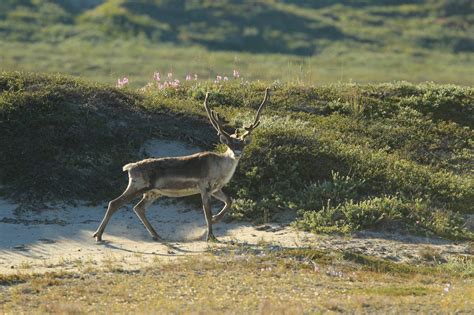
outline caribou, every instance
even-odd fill
[[[221,189],[230,181],[235,171],[244,149],[251,141],[251,135],[253,131],[260,123],[260,115],[269,98],[269,89],[267,88],[262,102],[258,108],[254,122],[247,126],[241,135],[236,129],[233,135],[224,130],[222,120],[214,110],[210,109],[208,103],[209,93],[205,94],[204,107],[210,122],[217,132],[220,142],[225,145],[227,149],[224,153],[219,153],[206,151],[187,156],[156,158],[150,158],[124,165],[123,170],[128,172],[128,186],[120,196],[109,202],[105,215],[93,237],[99,242],[112,215],[121,207],[136,198],[142,196],[141,200],[133,207],[134,211],[154,240],[162,240],[150,223],[145,215],[146,209],[157,199],[162,196],[173,197],[181,197],[200,194],[207,226],[207,241],[217,241],[212,229],[212,224],[218,222],[231,207],[232,201]],[[223,202],[224,206],[216,215],[212,215],[211,208],[211,196]]]

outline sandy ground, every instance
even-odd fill
[[[246,222],[219,223],[214,226],[214,233],[221,243],[210,245],[204,241],[206,229],[204,217],[202,210],[176,199],[164,199],[156,202],[148,211],[147,215],[151,223],[166,242],[156,242],[151,239],[146,230],[132,210],[133,203],[119,210],[112,218],[104,233],[103,242],[97,243],[92,236],[105,213],[106,205],[92,206],[83,205],[69,206],[48,205],[45,209],[19,213],[15,212],[16,205],[4,200],[0,200],[0,274],[40,272],[63,270],[79,270],[93,266],[114,263],[125,269],[135,269],[141,265],[160,259],[174,259],[187,255],[199,254],[207,251],[210,246],[225,246],[230,243],[252,246],[267,244],[284,247],[292,247],[309,246],[322,249],[343,250],[377,256],[395,261],[416,263],[421,261],[432,253],[439,260],[445,261],[455,256],[473,256],[472,243],[456,243],[440,239],[417,237],[388,233],[364,232],[351,237],[321,236],[294,230],[285,221],[264,226],[254,226]],[[158,140],[149,142],[144,148],[148,154],[155,156],[175,156],[197,152],[200,148],[190,147],[182,143]],[[214,213],[220,210],[214,206]]]
[[[205,239],[206,226],[202,211],[190,208],[187,204],[167,201],[158,202],[149,209],[148,217],[160,235],[165,239],[166,243],[153,241],[132,210],[132,205],[118,211],[111,220],[103,236],[104,242],[96,243],[92,236],[100,222],[105,211],[105,205],[98,207],[83,206],[59,208],[50,208],[15,216],[13,212],[15,205],[4,202],[0,202],[0,273],[8,273],[20,270],[27,272],[39,272],[50,271],[56,268],[76,269],[88,263],[99,264],[108,261],[120,262],[125,267],[135,268],[137,264],[147,263],[160,258],[166,259],[205,252],[209,246]],[[214,225],[214,233],[222,242],[234,242],[256,244],[263,241],[280,244],[284,246],[297,246],[303,243],[300,236],[289,228],[281,228],[278,224],[265,230],[260,230],[246,223],[219,224]]]

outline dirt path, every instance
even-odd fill
[[[118,264],[125,269],[133,269],[157,259],[175,259],[182,256],[199,254],[207,251],[210,245],[204,241],[206,228],[202,210],[176,200],[160,200],[148,210],[147,216],[161,236],[165,239],[167,243],[154,242],[131,209],[132,205],[118,211],[111,220],[103,236],[104,242],[96,243],[92,236],[99,224],[105,212],[105,204],[98,206],[50,206],[45,209],[17,214],[13,211],[18,206],[0,199],[0,275],[21,272],[44,272],[62,270],[79,270],[97,265],[113,263]],[[269,244],[285,247],[309,246],[323,249],[344,250],[376,256],[400,262],[406,261],[414,263],[431,259],[446,261],[455,256],[473,256],[473,244],[449,242],[441,239],[432,239],[400,235],[389,233],[361,233],[350,238],[334,236],[319,236],[294,230],[284,222],[270,224],[264,228],[253,226],[248,223],[236,222],[231,224],[221,223],[215,225],[215,234],[222,243],[213,246],[226,246],[229,242],[250,246]],[[196,152],[199,148],[191,148],[181,143],[166,141],[151,141],[144,148],[150,155],[180,155]]]

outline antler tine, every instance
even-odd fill
[[[211,113],[215,122],[220,126],[222,126],[223,123],[226,123],[226,121],[221,118],[218,113],[212,110],[211,109]]]
[[[258,109],[254,123],[247,127],[245,127],[243,128],[249,132],[250,132],[260,124],[260,115],[264,106],[266,103],[269,97],[269,93],[270,89],[266,87],[264,99]]]
[[[204,105],[206,112],[211,123],[214,128],[218,131],[220,131],[219,130],[212,118],[211,110],[209,109],[208,105],[208,101],[209,93],[207,92],[205,96]]]
[[[209,108],[208,103],[209,92],[207,92],[205,96],[204,105],[206,112],[211,123],[214,128],[220,133],[220,130],[219,126],[214,119],[213,115],[214,111]]]
[[[209,92],[207,92],[205,97],[204,104],[205,109],[209,119],[212,125],[216,130],[218,133],[229,137],[231,136],[224,130],[223,129],[219,122],[219,118],[216,112],[213,110],[209,108],[208,103]]]

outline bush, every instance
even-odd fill
[[[420,199],[412,201],[407,201],[397,197],[384,196],[382,197],[374,197],[358,202],[350,200],[334,206],[329,203],[318,211],[302,211],[302,218],[295,223],[296,226],[305,230],[317,232],[332,232],[347,233],[359,230],[386,227],[402,227],[416,233],[435,234],[454,238],[467,239],[471,239],[474,237],[473,233],[467,231],[462,228],[462,218],[458,215],[449,211],[431,208],[427,203]]]
[[[228,189],[235,200],[232,212],[233,218],[261,220],[264,216],[277,216],[281,210],[299,212],[301,216],[298,226],[309,230],[346,232],[384,226],[388,222],[398,222],[402,227],[457,238],[469,238],[471,234],[461,228],[462,224],[457,212],[474,213],[474,181],[472,175],[472,115],[472,89],[431,85],[395,84],[358,86],[351,84],[309,88],[275,83],[271,101],[265,109],[260,127],[254,132],[252,144],[247,147]],[[241,127],[252,120],[265,88],[264,84],[237,82],[217,85],[207,82],[142,93],[89,83],[63,76],[35,75],[24,73],[3,73],[0,77],[0,164],[9,166],[0,168],[0,181],[6,196],[22,202],[81,199],[94,201],[109,200],[120,192],[126,184],[125,175],[120,169],[123,164],[139,159],[139,148],[149,137],[163,137],[175,139],[191,139],[205,147],[217,142],[217,138],[205,115],[202,104],[205,91],[212,91],[210,102],[229,122],[229,127]],[[436,111],[433,106],[438,100],[442,107],[454,106],[448,111]],[[429,94],[431,101],[420,107],[417,100]]]
[[[193,119],[183,117],[177,118],[178,111],[149,110],[149,105],[139,93],[87,83],[64,76],[48,76],[14,73],[3,73],[0,77],[0,145],[2,149],[0,156],[0,164],[7,167],[0,168],[0,182],[4,184],[3,193],[18,201],[26,203],[78,199],[96,201],[112,198],[120,193],[126,186],[126,175],[120,170],[124,164],[139,159],[139,149],[147,139],[157,134],[166,135],[170,126],[203,125],[198,116]],[[186,128],[180,128],[186,133]]]

